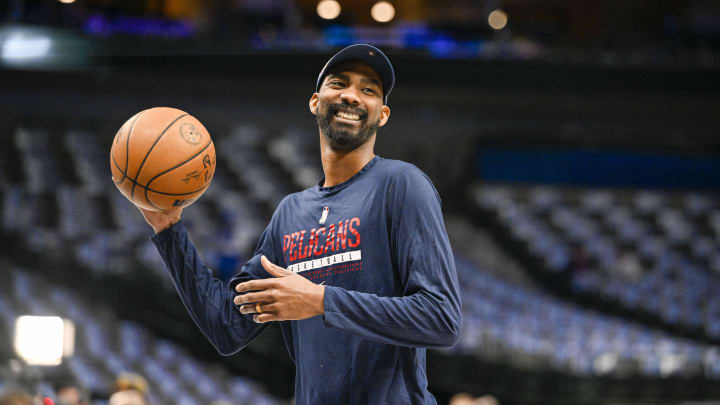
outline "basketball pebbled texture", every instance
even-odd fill
[[[142,208],[153,211],[162,211],[190,205],[202,195],[211,183],[215,171],[216,159],[214,145],[205,127],[194,117],[181,110],[165,107],[156,107],[138,113],[125,122],[114,137],[110,153],[110,163],[113,181],[120,192],[134,204]]]

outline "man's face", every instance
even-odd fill
[[[64,387],[59,390],[58,395],[59,404],[64,405],[77,405],[81,403],[81,395],[79,391],[76,387]]]
[[[379,75],[368,65],[361,61],[349,61],[338,65],[325,77],[318,93],[313,94],[310,103],[311,112],[316,115],[319,128],[333,150],[351,151],[364,144],[376,133],[378,128],[384,126],[389,116],[390,111],[388,107],[383,104],[383,89]]]

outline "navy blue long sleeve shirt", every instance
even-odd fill
[[[251,315],[243,315],[233,303],[235,284],[248,280],[272,277],[260,264],[261,254],[280,266],[304,276],[313,282],[325,284],[324,315],[298,321],[281,321],[280,325],[288,351],[296,366],[296,404],[436,404],[435,400],[427,390],[426,349],[452,346],[457,341],[462,323],[460,296],[453,256],[443,221],[439,196],[428,178],[412,164],[375,157],[358,173],[343,183],[332,187],[316,186],[288,196],[279,205],[260,239],[254,255],[227,286],[215,278],[199,257],[180,221],[152,238],[164,260],[182,300],[195,322],[220,353],[228,355],[239,351],[269,325],[253,323]]]

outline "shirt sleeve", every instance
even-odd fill
[[[442,215],[440,199],[430,180],[417,168],[412,167],[395,177],[388,189],[388,213],[390,249],[394,269],[404,287],[403,296],[395,297],[386,297],[329,286],[325,287],[324,310],[324,325],[360,335],[378,342],[402,346],[435,348],[453,346],[458,340],[462,322],[460,294],[454,260]]]
[[[180,298],[193,320],[220,354],[231,355],[240,350],[265,329],[268,324],[256,324],[250,316],[241,314],[233,302],[234,290],[214,276],[213,272],[206,267],[189,238],[181,220],[169,228],[155,235],[151,238],[160,253]],[[265,277],[258,274],[266,273],[260,264],[260,256],[274,257],[271,234],[269,225],[262,235],[258,244],[253,258],[243,265],[242,270],[236,278],[245,279]]]

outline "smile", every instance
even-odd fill
[[[348,120],[357,121],[361,120],[360,119],[360,115],[352,113],[340,111],[339,111],[335,113],[336,117]]]

